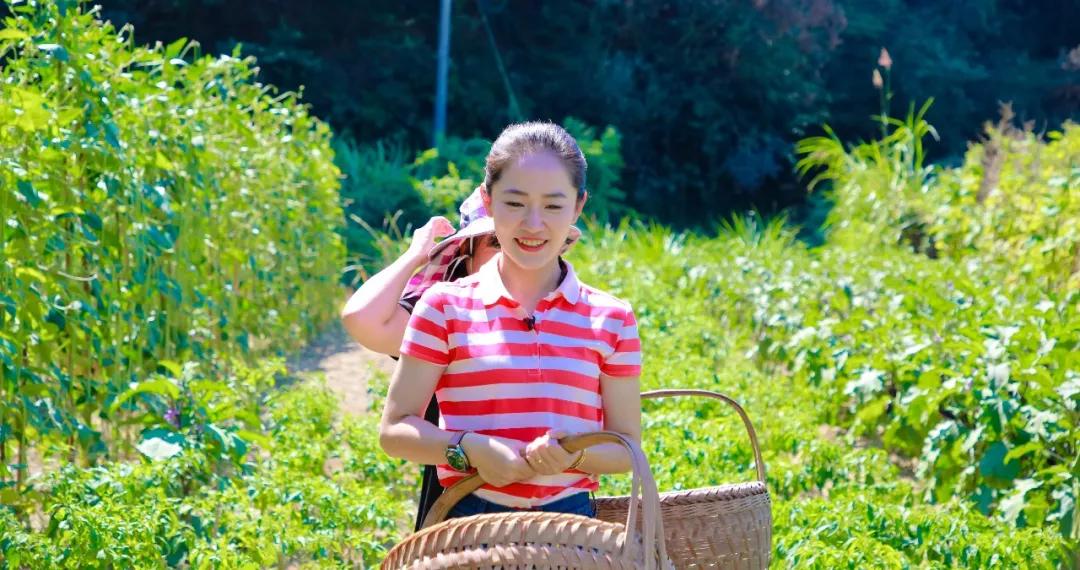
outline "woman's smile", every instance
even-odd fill
[[[514,241],[519,248],[526,252],[532,253],[541,251],[548,242],[548,240],[540,239],[519,238],[515,238]]]

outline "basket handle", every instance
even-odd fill
[[[752,447],[758,480],[762,483],[766,483],[766,472],[755,430],[745,410],[733,399],[722,393],[698,389],[661,389],[641,393],[641,399],[654,399],[667,397],[700,396],[721,400],[733,407],[740,417],[747,431]]]
[[[597,445],[608,443],[618,443],[630,452],[633,475],[633,487],[626,528],[627,532],[624,547],[633,549],[637,518],[634,499],[640,485],[641,491],[644,528],[643,536],[644,558],[649,569],[656,563],[653,558],[658,548],[660,565],[667,564],[667,554],[657,488],[643,452],[638,445],[623,434],[609,431],[598,431],[567,436],[557,441],[568,452],[573,453]],[[478,489],[485,483],[477,473],[467,476],[445,490],[430,508],[420,528],[425,529],[445,520],[451,509],[466,496]]]
[[[451,509],[461,500],[485,484],[482,478],[476,473],[465,477],[453,485],[446,488],[440,496],[429,509],[422,524],[421,529],[437,524],[445,520]],[[605,443],[622,443],[615,432],[590,432],[581,434],[572,435],[559,440],[560,445],[569,453],[574,453],[586,448]]]

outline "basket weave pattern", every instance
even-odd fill
[[[640,556],[629,558],[622,556],[625,528],[624,524],[598,521],[577,515],[542,512],[525,512],[508,514],[484,514],[448,520],[421,531],[402,544],[403,548],[395,548],[384,564],[384,568],[556,568],[641,568],[646,565]]]
[[[663,519],[668,555],[677,568],[726,568],[744,570],[768,568],[771,552],[772,523],[770,499],[763,482],[744,483],[660,494],[660,506]],[[596,499],[597,518],[606,521],[626,520],[628,497],[602,497]]]
[[[571,452],[602,443],[620,443],[630,452],[633,471],[632,495],[640,500],[625,499],[624,524],[571,514],[543,512],[522,512],[483,514],[447,520],[443,520],[456,502],[484,484],[477,475],[467,477],[446,490],[431,508],[421,530],[402,541],[391,550],[382,565],[383,569],[475,568],[606,569],[673,568],[665,552],[663,522],[660,517],[658,493],[644,454],[636,444],[621,434],[610,432],[595,432],[565,438],[559,442]]]
[[[635,444],[619,434],[600,432],[559,440],[571,453],[602,441],[619,441],[631,451],[635,469],[631,496],[596,498],[596,519],[567,514],[531,512],[478,515],[441,522],[458,500],[484,483],[475,476],[464,479],[446,491],[431,509],[422,529],[393,548],[381,568],[542,568],[612,569],[617,568],[719,568],[735,570],[759,570],[768,568],[771,557],[772,524],[770,496],[766,487],[766,474],[756,433],[742,406],[723,394],[702,390],[658,390],[641,394],[643,399],[679,396],[697,396],[721,400],[733,407],[743,421],[753,449],[757,481],[658,494],[643,453]],[[640,502],[633,499],[641,488]]]
[[[772,523],[770,497],[766,487],[766,474],[756,433],[745,410],[729,396],[710,391],[669,389],[642,393],[642,399],[673,397],[704,397],[723,401],[733,408],[741,418],[750,440],[755,461],[757,481],[661,493],[659,498],[668,555],[675,567],[680,569],[715,568],[738,570],[760,570],[768,568],[771,559]],[[617,497],[601,497],[596,499],[597,518],[606,521],[626,520],[629,507],[629,496]]]

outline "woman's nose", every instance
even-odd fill
[[[542,220],[542,216],[539,208],[529,208],[526,214],[525,223],[527,229],[541,229],[543,225]]]

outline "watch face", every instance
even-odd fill
[[[466,471],[470,469],[470,465],[466,456],[463,450],[460,446],[447,448],[446,457],[448,464],[454,469],[458,471]]]

